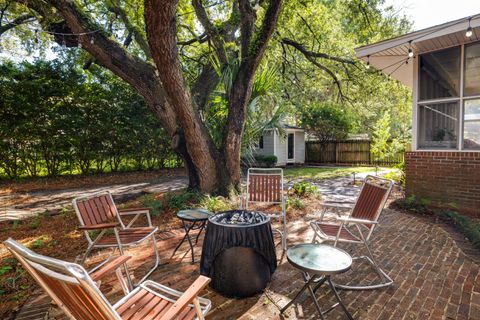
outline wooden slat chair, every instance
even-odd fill
[[[376,262],[369,246],[370,238],[375,228],[378,224],[378,219],[382,211],[394,185],[393,181],[372,176],[367,176],[353,208],[347,216],[342,216],[337,213],[334,222],[325,222],[323,221],[326,210],[321,213],[320,220],[311,222],[311,226],[314,231],[314,237],[312,242],[334,242],[334,247],[340,242],[362,244],[367,248],[368,255],[355,257],[352,259],[364,259],[371,264],[375,271],[381,279],[380,283],[368,285],[349,285],[335,284],[340,288],[354,290],[375,289],[388,286],[393,284],[393,280],[384,272]],[[355,226],[354,230],[351,226]]]
[[[152,243],[155,256],[155,262],[153,266],[149,271],[139,282],[143,282],[158,266],[160,262],[158,250],[154,234],[159,229],[152,226],[149,208],[134,208],[118,211],[111,194],[108,192],[87,197],[77,198],[72,201],[75,210],[80,223],[79,230],[83,230],[89,246],[80,262],[82,266],[93,249],[108,248],[118,249],[121,255],[124,255],[124,248],[136,246],[145,241],[150,239]],[[146,215],[148,226],[144,227],[131,227],[141,215]],[[122,216],[130,216],[135,215],[126,226],[122,220]],[[127,273],[127,280],[131,290],[133,286],[129,275]],[[92,239],[90,232],[93,231],[101,231]],[[113,229],[113,233],[108,234],[107,231]],[[103,263],[108,263],[108,259]],[[102,263],[97,267],[102,267]]]
[[[274,231],[279,233],[281,237],[281,243],[283,250],[286,250],[288,234],[287,230],[286,211],[286,204],[287,198],[284,191],[283,170],[280,168],[248,168],[246,191],[242,198],[242,202],[241,207],[248,210],[250,203],[277,204],[281,206],[281,212],[278,214],[269,214],[270,218],[278,219],[281,224],[281,229],[274,229]]]
[[[203,319],[212,306],[210,301],[197,295],[209,284],[210,279],[204,276],[198,277],[190,287],[183,293],[149,280],[142,283],[134,290],[129,293],[112,306],[95,285],[94,281],[81,265],[71,263],[37,254],[12,239],[7,239],[4,244],[20,262],[29,273],[40,285],[69,318],[81,320],[164,320],[179,319],[184,320]]]

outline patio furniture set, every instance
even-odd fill
[[[37,254],[10,238],[4,244],[68,317],[78,319],[204,319],[211,307],[211,301],[198,295],[209,283],[215,291],[226,296],[239,298],[251,296],[264,290],[276,269],[277,263],[273,232],[278,232],[289,263],[303,274],[304,285],[290,302],[281,309],[281,314],[300,298],[303,292],[308,291],[320,318],[337,306],[341,307],[348,319],[353,319],[340,297],[336,289],[375,289],[391,285],[393,281],[376,263],[368,244],[379,217],[393,186],[393,182],[371,176],[367,177],[355,205],[347,217],[335,211],[334,221],[325,221],[325,212],[332,208],[326,207],[320,216],[320,220],[310,223],[315,235],[311,244],[300,244],[287,248],[286,198],[284,188],[282,169],[248,169],[246,192],[242,198],[242,209],[223,212],[215,215],[203,209],[192,209],[179,211],[177,216],[182,222],[186,234],[174,250],[172,257],[184,241],[188,241],[194,263],[194,245],[190,235],[191,230],[198,230],[195,240],[195,245],[204,229],[205,235],[200,264],[200,275],[184,293],[147,279],[160,263],[155,237],[156,227],[152,226],[149,210],[144,208],[118,210],[110,193],[72,200],[74,207],[88,243],[88,247],[79,264],[66,262]],[[123,249],[135,246],[151,240],[155,256],[154,264],[144,277],[136,284],[132,283],[127,263],[131,257],[126,255]],[[354,259],[364,259],[371,264],[381,280],[377,284],[356,285],[335,283],[332,277],[350,270]],[[123,298],[113,305],[105,297],[99,289],[103,277],[115,273],[125,294]],[[91,251],[101,248],[112,248],[113,252],[106,260],[88,272],[83,266]],[[322,284],[328,284],[338,302],[324,311],[320,306],[315,295]],[[339,242],[361,244],[366,247],[368,255],[353,258],[346,252],[336,247]],[[256,202],[279,204],[282,212],[276,216],[248,210]],[[147,226],[138,227],[133,226],[142,215],[146,216]],[[280,229],[272,229],[270,222],[271,218],[280,220]],[[127,225],[121,219],[126,216],[132,217]],[[333,246],[324,243],[333,241]],[[116,249],[120,255],[115,257]]]

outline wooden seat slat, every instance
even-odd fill
[[[149,320],[153,318],[159,314],[162,310],[168,306],[173,305],[174,304],[166,300],[159,297],[156,297],[159,299],[153,299],[151,300],[138,312],[129,320]]]
[[[147,294],[147,291],[143,290],[139,290],[136,294],[131,297],[123,304],[119,306],[116,310],[119,314],[121,314],[140,299],[145,295]]]
[[[149,302],[153,300],[159,302],[159,299],[153,294],[147,291],[142,289],[141,291],[145,291],[147,293],[144,295],[133,304],[121,314],[122,319],[127,320],[129,320],[133,319],[135,314],[143,309],[148,303]]]

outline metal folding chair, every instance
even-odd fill
[[[311,222],[311,226],[314,231],[314,236],[312,242],[334,242],[334,246],[341,242],[348,243],[360,244],[365,245],[368,255],[355,257],[352,259],[364,259],[370,264],[381,279],[380,283],[368,285],[353,285],[335,284],[338,288],[353,290],[375,289],[392,285],[394,281],[383,271],[375,260],[369,245],[370,239],[373,232],[378,223],[378,219],[382,211],[394,185],[393,181],[372,176],[367,176],[365,180],[364,184],[352,210],[347,216],[340,216],[337,211],[333,222],[325,222],[324,219],[327,208],[321,213],[320,220]]]
[[[269,214],[270,218],[278,219],[282,225],[280,229],[274,229],[274,231],[279,233],[281,237],[281,244],[284,251],[287,247],[287,241],[288,235],[286,217],[286,204],[287,198],[284,192],[283,170],[280,168],[249,168],[247,176],[247,185],[245,194],[242,197],[242,202],[241,207],[248,210],[250,203],[254,203],[277,204],[281,206],[281,212],[278,214]]]
[[[72,202],[81,226],[78,229],[83,230],[89,246],[80,262],[82,266],[93,249],[108,248],[118,249],[121,255],[124,255],[124,248],[136,246],[149,239],[152,241],[153,248],[155,255],[155,264],[143,278],[139,282],[143,282],[158,266],[160,262],[158,250],[154,234],[159,228],[152,226],[149,208],[135,208],[118,211],[111,194],[107,192],[88,197],[76,198]],[[148,227],[131,227],[141,215],[146,215]],[[126,226],[122,220],[121,216],[130,216],[135,215]],[[131,289],[134,287],[128,274],[127,277],[128,283]],[[101,231],[94,237],[90,236],[92,231]],[[109,261],[110,257],[99,265],[98,268]],[[113,230],[113,233],[107,233],[108,230]]]
[[[70,319],[87,320],[125,320],[129,319],[142,320],[158,319],[163,320],[171,320],[175,319],[190,320],[196,318],[202,320],[211,308],[211,301],[198,296],[199,292],[209,283],[210,279],[204,276],[198,277],[192,285],[183,293],[152,281],[144,282],[112,306],[96,286],[94,281],[83,267],[77,264],[71,263],[37,254],[28,249],[12,239],[7,239],[4,244],[20,262],[27,271],[41,286]]]

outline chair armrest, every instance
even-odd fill
[[[337,217],[336,220],[339,221],[346,223],[366,224],[378,224],[378,221],[373,221],[364,219],[360,219],[349,217]]]
[[[118,222],[113,222],[111,223],[106,223],[93,225],[85,226],[79,226],[78,229],[81,230],[92,230],[105,229],[112,228],[120,226],[120,223]]]
[[[152,209],[152,208],[145,207],[143,208],[128,208],[120,210],[119,209],[119,214],[122,215],[131,215],[143,213],[151,213]]]
[[[131,258],[131,256],[120,256],[111,261],[96,271],[91,274],[91,276],[92,280],[96,282],[97,281],[108,275],[113,271],[118,268]]]
[[[161,317],[161,320],[168,320],[175,319],[180,312],[197,297],[200,291],[202,291],[211,280],[210,278],[203,276],[199,276],[194,282],[180,297],[169,309],[166,314]]]

